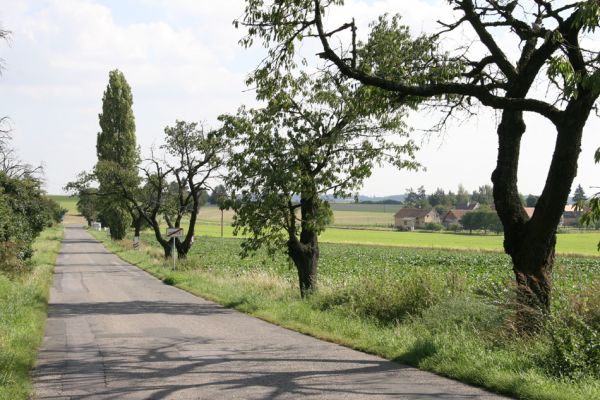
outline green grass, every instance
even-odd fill
[[[367,204],[345,203],[330,203],[332,209],[334,213],[338,211],[355,212],[385,213],[392,215],[396,213],[402,206],[397,204]]]
[[[502,253],[339,244],[322,244],[319,271],[319,290],[304,302],[299,299],[295,270],[282,255],[272,258],[261,252],[249,258],[239,259],[239,239],[199,237],[187,260],[180,262],[176,273],[170,270],[170,262],[165,262],[150,233],[144,232],[142,251],[131,251],[129,242],[106,242],[105,235],[95,232],[109,248],[126,260],[143,268],[168,283],[228,306],[298,331],[445,375],[499,392],[525,399],[555,400],[600,398],[600,384],[597,376],[589,371],[599,360],[593,359],[590,365],[573,364],[573,356],[578,349],[568,345],[582,338],[572,327],[543,332],[533,337],[522,337],[514,328],[514,297],[510,259]],[[584,326],[593,326],[596,333],[600,319],[600,262],[597,258],[560,256],[555,267],[553,309],[556,321],[548,325],[560,327],[575,315]],[[563,345],[552,345],[571,335],[573,340]]]
[[[334,219],[332,226],[353,227],[374,227],[381,228],[381,227],[390,228],[394,222],[393,214],[399,209],[399,206],[389,205],[385,205],[353,204],[332,204]],[[220,224],[221,218],[221,211],[215,206],[206,206],[201,208],[199,215],[199,223]],[[223,211],[223,220],[225,224],[230,225],[233,220],[234,212],[230,210]]]
[[[364,244],[382,246],[407,247],[417,247],[435,249],[481,250],[502,252],[503,235],[477,235],[429,232],[403,232],[360,229],[350,229],[328,228],[319,238],[321,242],[328,243]],[[591,256],[600,256],[596,246],[600,240],[600,232],[593,232],[589,233],[566,233],[557,235],[557,245],[556,249],[558,254],[573,254]],[[220,237],[220,224],[201,222],[196,227],[196,234],[214,237]],[[224,237],[233,237],[233,230],[231,226],[224,225]]]
[[[76,215],[80,212],[77,211],[77,202],[79,198],[65,195],[49,195],[49,197],[57,202],[62,207],[68,210],[66,214]]]
[[[44,325],[47,314],[47,304],[49,287],[52,282],[52,274],[63,233],[63,227],[58,226],[44,230],[33,246],[35,252],[33,258],[29,262],[30,271],[10,279],[0,273],[0,399],[12,400],[17,399],[26,399],[30,397],[31,387],[30,371],[35,362],[38,348],[43,336]]]

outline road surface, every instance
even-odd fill
[[[284,329],[209,302],[163,283],[112,254],[80,227],[67,227],[61,251],[58,256],[53,285],[50,296],[49,313],[44,340],[34,374],[34,398],[41,399],[365,399],[497,399],[501,398],[473,387]]]

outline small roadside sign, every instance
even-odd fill
[[[140,244],[140,240],[139,236],[134,236],[133,241],[133,249],[138,250],[139,250]]]
[[[173,270],[177,269],[176,268],[176,259],[175,238],[182,237],[184,236],[184,233],[183,228],[167,228],[167,237],[173,241],[171,249],[171,252],[173,256]]]
[[[167,232],[166,233],[169,238],[182,237],[184,236],[184,233],[183,228],[167,228]]]

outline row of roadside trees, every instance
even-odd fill
[[[167,256],[172,250],[159,229],[159,214],[168,225],[177,227],[189,213],[187,237],[176,241],[176,251],[185,256],[191,243],[199,205],[199,194],[221,167],[230,172],[224,178],[230,193],[226,205],[235,210],[234,229],[247,235],[242,250],[251,251],[264,246],[271,250],[284,249],[296,266],[303,297],[315,288],[319,255],[318,236],[332,216],[324,194],[347,198],[371,174],[372,168],[385,160],[400,168],[419,169],[413,154],[417,147],[407,136],[404,116],[425,104],[445,111],[442,123],[461,110],[470,111],[476,105],[490,107],[500,113],[498,161],[492,179],[491,196],[505,235],[504,246],[512,261],[521,304],[549,312],[557,227],[575,178],[583,128],[600,94],[599,51],[582,47],[579,42],[598,27],[600,4],[594,0],[574,2],[556,8],[552,1],[531,1],[531,7],[515,8],[513,2],[452,0],[458,19],[442,23],[441,32],[413,37],[398,16],[382,16],[371,25],[365,42],[357,41],[355,20],[336,27],[326,27],[324,16],[341,2],[283,0],[276,2],[248,1],[243,16],[234,23],[248,30],[241,44],[249,46],[259,39],[268,49],[268,56],[248,78],[263,106],[255,109],[240,108],[235,114],[220,116],[221,128],[206,131],[200,126],[179,121],[165,130],[164,156],[155,154],[139,164],[140,171],[124,171],[118,159],[110,159],[112,167],[104,169],[104,154],[99,143],[95,177],[100,183],[98,196],[119,196],[108,204],[124,204],[134,220],[135,212],[152,227]],[[555,126],[558,135],[546,182],[531,219],[525,212],[517,183],[521,143],[526,130],[523,113],[537,113]],[[479,52],[442,50],[443,36],[467,26],[483,49]],[[315,38],[322,51],[318,54],[325,62],[309,74],[299,61],[296,43]],[[535,95],[535,83],[544,79],[557,98],[551,101]],[[504,29],[515,40],[500,44],[494,31]],[[333,48],[330,42],[335,38],[343,47]],[[528,313],[520,322],[530,324]]]
[[[320,50],[318,55],[324,62],[320,66],[361,84],[401,108],[423,102],[444,111],[442,125],[452,116],[465,110],[473,114],[474,106],[488,107],[499,112],[497,165],[492,175],[494,204],[504,229],[504,249],[511,257],[522,310],[536,308],[547,314],[550,310],[557,227],[565,207],[576,174],[583,130],[600,94],[599,52],[597,47],[584,45],[600,24],[600,3],[596,0],[571,2],[533,1],[451,0],[456,18],[440,22],[440,32],[413,37],[399,16],[384,15],[370,25],[365,42],[357,40],[357,25],[354,19],[340,25],[329,26],[326,14],[340,11],[343,2],[314,0],[285,0],[277,2],[248,1],[243,16],[234,24],[244,26],[248,34],[242,41],[247,47],[259,40],[268,50],[268,57],[257,69],[250,80],[257,82],[276,78],[289,71],[303,68],[307,61],[299,53],[297,43],[315,39]],[[533,215],[529,217],[523,207],[517,185],[519,161],[528,155],[521,153],[521,142],[526,130],[524,112],[540,115],[555,127],[557,136],[548,174]],[[456,40],[454,33],[467,29],[479,47],[475,52],[467,42],[450,49],[444,39]],[[536,323],[525,310],[518,321],[534,330]],[[536,89],[542,81],[549,89],[542,94]]]

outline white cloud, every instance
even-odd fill
[[[243,32],[233,29],[232,20],[243,14],[244,0],[201,1],[193,0],[131,0],[127,2],[100,0],[23,0],[5,2],[0,13],[0,26],[13,31],[11,47],[0,45],[0,57],[6,59],[7,69],[0,79],[3,95],[0,99],[0,115],[11,115],[21,156],[31,162],[45,161],[49,192],[56,192],[80,170],[88,169],[95,163],[95,144],[102,94],[108,80],[108,71],[118,67],[124,72],[133,90],[138,140],[144,147],[160,141],[163,128],[177,119],[213,121],[219,113],[234,112],[240,103],[253,103],[252,92],[244,92],[244,79],[265,53],[260,47],[245,50],[237,44]],[[433,137],[420,153],[419,158],[428,168],[428,173],[395,172],[389,168],[377,171],[364,187],[367,194],[402,193],[406,187],[417,186],[454,188],[461,182],[471,188],[487,182],[494,165],[497,146],[493,120],[487,112],[480,120],[453,127],[444,138]],[[347,0],[346,5],[330,15],[328,21],[333,25],[357,18],[359,35],[366,36],[368,24],[383,13],[402,13],[404,22],[417,34],[437,29],[436,21],[452,19],[452,11],[445,1]],[[538,192],[542,186],[555,135],[551,127],[538,119],[531,119],[522,152],[533,156],[524,158],[520,182],[524,192]],[[596,120],[586,129],[578,183],[593,185],[597,170],[592,161],[592,153],[600,143],[591,133],[599,128]],[[313,57],[318,48],[306,43],[301,50],[309,57]],[[426,127],[429,117],[423,115],[418,127]]]

